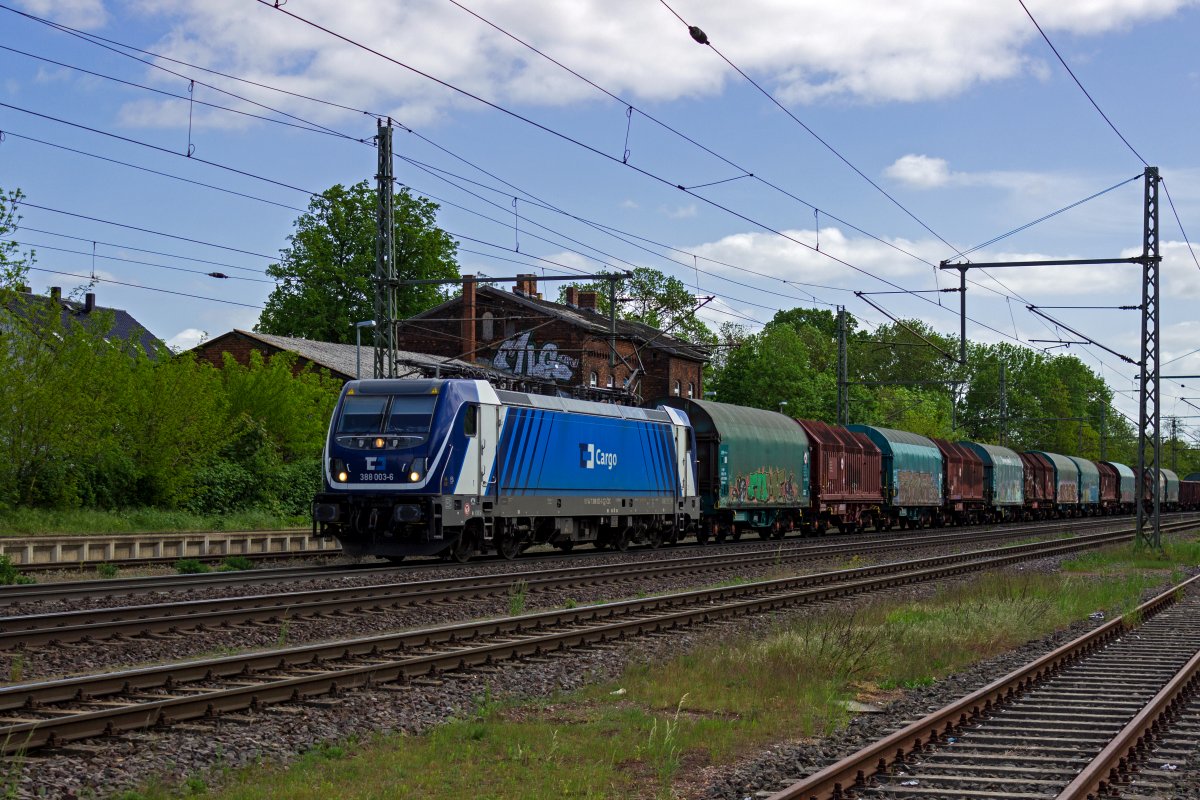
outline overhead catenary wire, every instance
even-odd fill
[[[104,156],[87,151],[58,144],[34,137],[18,133],[6,129],[0,131],[2,135],[24,140],[129,168],[232,195],[279,207],[300,213],[305,213],[303,209],[283,203],[196,180]]]
[[[352,140],[361,143],[362,139],[330,129],[316,126],[307,122],[303,124],[275,118],[196,99],[189,95],[180,94],[161,89],[52,59],[8,46],[0,44],[0,48],[23,56],[113,82],[195,104],[262,121],[325,135]]]
[[[265,279],[239,276],[232,276],[221,273],[172,266],[115,256],[111,256],[32,242],[13,240],[16,244],[24,246],[64,253],[88,256],[100,259],[140,265],[206,276],[216,278],[248,281],[263,283],[274,283],[274,281]]]
[[[725,63],[847,166],[925,230],[952,250],[958,255],[958,250],[948,241],[866,174],[831,144],[818,134],[712,43],[701,29],[688,23],[664,0],[660,0],[661,4],[687,28],[689,34],[698,44],[710,48]]]
[[[278,257],[229,246],[154,230],[133,225],[67,211],[33,203],[23,199],[21,202],[21,206],[45,211],[113,226],[164,237],[237,253],[274,260]]]
[[[131,53],[141,53],[155,59],[174,63],[282,93],[366,114],[371,113],[327,101],[322,101],[292,92],[231,76],[128,45],[31,14],[0,3],[0,10],[5,10],[82,40],[183,80],[193,81],[197,84],[235,99],[292,119],[347,139],[365,141],[281,110],[202,81],[197,81],[192,77],[165,67],[155,61],[137,57]],[[385,115],[371,114],[376,117]]]
[[[487,106],[498,112],[529,125],[563,141],[570,143],[606,160],[622,165],[660,184],[673,187],[704,203],[755,226],[774,234],[874,279],[898,289],[905,288],[852,263],[832,255],[749,216],[692,191],[659,175],[622,160],[591,145],[460,87],[439,78],[289,10],[284,6],[273,5],[269,0],[255,0],[260,4],[344,42],[396,65],[456,93]],[[1004,336],[1003,332],[976,320],[977,324]]]
[[[77,278],[87,282],[93,281],[118,285],[144,290],[186,297],[225,304],[261,310],[262,306],[172,290],[125,282],[93,275],[72,273],[33,266],[29,266],[29,270]]]
[[[264,177],[247,171],[195,156],[191,156],[161,146],[113,133],[7,103],[0,102],[0,106],[36,117],[150,149],[231,172],[242,176],[269,183],[311,196],[319,194],[278,180]]]
[[[630,115],[634,112],[743,174],[736,177],[690,187],[690,189],[747,178],[752,179],[784,195],[816,212],[818,207],[781,187],[703,144],[695,138],[679,130],[563,63],[479,13],[463,5],[457,0],[447,1],[514,41],[587,84],[625,107]],[[933,262],[900,247],[896,244],[856,226],[824,209],[820,209],[829,217],[839,223],[890,248],[932,267],[937,267]]]
[[[1025,13],[1038,31],[1057,59],[1077,86],[1104,121],[1142,165],[1148,168],[1150,164],[1130,142],[1100,106],[1067,63],[1057,48],[1033,15],[1023,0],[1018,0]],[[1183,227],[1182,222],[1172,199],[1164,184],[1164,191],[1189,251],[1198,270],[1200,270],[1200,262]]]

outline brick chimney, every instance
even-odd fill
[[[475,275],[463,275],[462,305],[460,327],[461,344],[460,350],[463,354],[462,359],[469,362],[475,361],[476,339],[476,319],[477,313],[476,292],[477,284],[474,279]]]
[[[519,274],[516,285],[513,290],[515,294],[523,295],[534,299],[537,295],[537,282],[535,274]]]
[[[50,298],[55,302],[61,301],[61,287],[55,286],[50,288]]]
[[[595,312],[597,309],[597,293],[594,291],[580,291],[578,294],[578,308]]]
[[[572,307],[578,307],[579,303],[579,290],[574,286],[567,286],[564,291],[566,304]]]
[[[84,313],[89,313],[93,312],[96,306],[96,298],[95,293],[89,293],[85,294]]]

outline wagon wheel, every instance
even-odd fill
[[[568,553],[571,552],[574,546],[574,541],[568,539],[564,541],[556,543],[555,545],[558,549],[564,553]]]
[[[385,556],[386,560],[393,564],[399,564],[403,562],[405,557],[404,555],[393,555],[389,556]]]

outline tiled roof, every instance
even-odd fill
[[[600,313],[511,292],[482,283],[477,285],[477,301],[486,298],[512,302],[588,330],[602,336],[608,334],[610,322],[608,317]],[[706,348],[665,334],[649,325],[629,320],[616,319],[616,334],[620,338],[644,342],[650,348],[695,361],[708,361],[711,355]],[[461,297],[456,297],[438,306],[415,316],[411,319],[434,316],[461,303]]]
[[[111,314],[112,323],[104,338],[110,340],[120,340],[139,343],[148,356],[154,359],[165,346],[163,342],[152,334],[125,310],[94,305],[91,310],[87,309],[86,304],[67,299],[57,299],[20,290],[8,304],[8,309],[15,314],[21,314],[34,303],[46,306],[56,303],[59,307],[62,322],[64,326],[73,321],[89,326],[101,314]]]
[[[354,344],[333,343],[267,334],[253,331],[236,330],[232,333],[256,340],[279,349],[293,352],[316,365],[327,369],[344,379],[354,379],[356,375],[356,361],[361,356],[362,371],[369,377],[373,363],[373,348],[368,337],[361,350]],[[411,370],[396,377],[433,376],[440,369],[443,374],[462,373],[483,373],[497,377],[510,377],[477,364],[422,353],[399,351],[399,363]],[[216,344],[222,336],[201,344],[197,348],[205,348]]]

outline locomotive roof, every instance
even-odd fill
[[[581,400],[565,397],[530,394],[505,390],[497,390],[497,395],[504,405],[529,407],[542,409],[657,422],[670,422],[671,418],[665,411]]]

